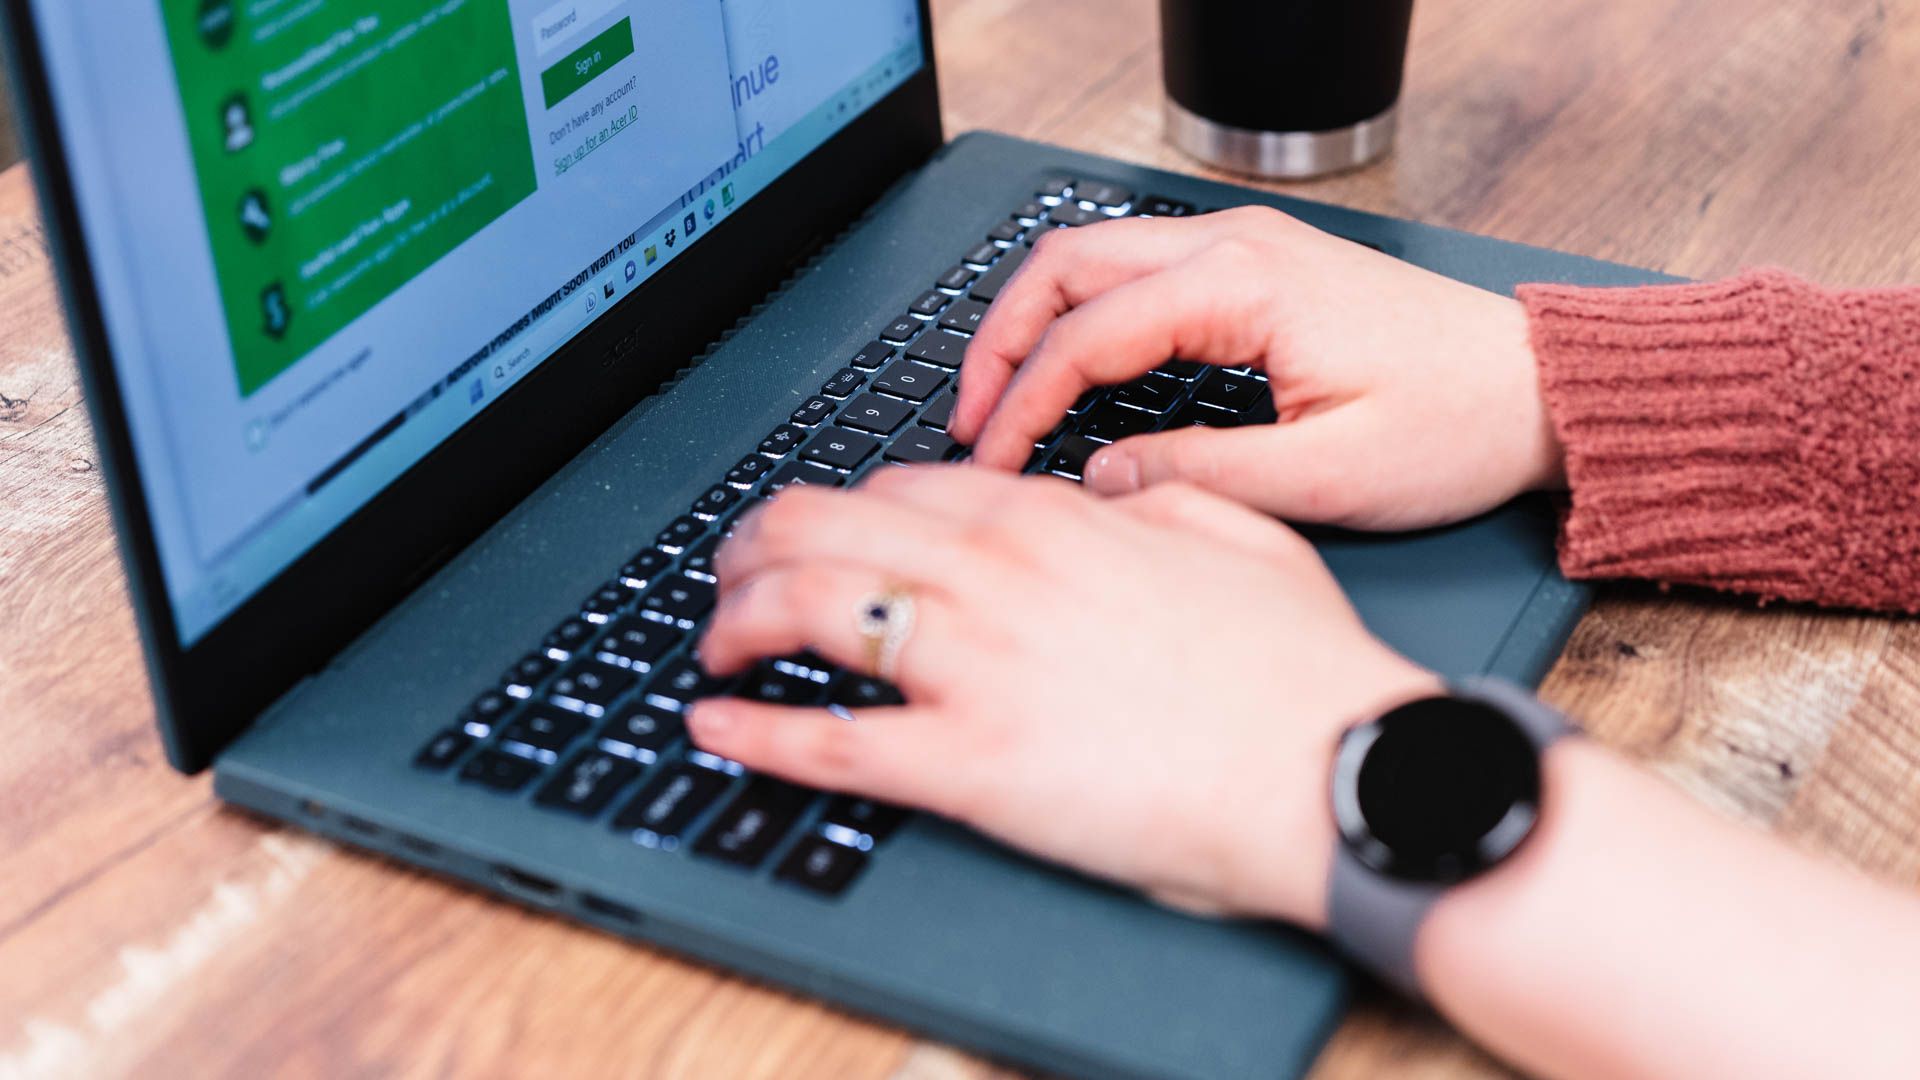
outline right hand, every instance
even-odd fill
[[[1131,380],[1176,357],[1226,366],[1250,365],[1269,376],[1280,423],[1234,429],[1196,428],[1128,438],[1094,455],[1084,479],[1093,491],[1116,495],[1170,480],[1185,481],[1290,520],[1372,529],[1410,529],[1457,521],[1491,509],[1526,491],[1564,486],[1563,454],[1543,402],[1524,311],[1516,301],[1458,282],[1322,232],[1275,210],[1249,207],[1183,219],[1121,220],[1047,234],[1001,294],[967,351],[952,432],[982,465],[1017,471],[1083,390]]]

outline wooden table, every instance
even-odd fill
[[[94,457],[24,175],[0,174],[0,746],[0,1076],[406,1073],[950,1078],[994,1076],[991,1065],[810,1002],[521,910],[219,807],[205,778],[182,779],[163,764]],[[1701,277],[1772,262],[1833,283],[1920,282],[1920,94],[1920,3],[1915,0],[1559,0],[1420,0],[1401,146],[1383,165],[1292,190],[1317,198]],[[1713,805],[1909,885],[1920,878],[1920,627],[1909,621],[1777,609],[1627,588],[1610,592],[1583,623],[1545,693]],[[949,130],[990,127],[1173,168],[1193,167],[1160,141],[1155,5],[1147,0],[935,0]],[[1500,1067],[1418,1009],[1364,1001],[1320,1064],[1323,1076],[1498,1074]]]

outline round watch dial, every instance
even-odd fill
[[[1403,705],[1374,722],[1353,727],[1342,740],[1334,777],[1335,812],[1344,843],[1364,864],[1386,875],[1410,881],[1445,884],[1461,881],[1504,859],[1530,831],[1539,813],[1540,780],[1538,751],[1514,720],[1493,705],[1453,698],[1434,698]]]

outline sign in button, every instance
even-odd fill
[[[541,78],[546,107],[550,109],[583,88],[605,71],[632,54],[635,48],[630,18],[623,18],[542,73]]]

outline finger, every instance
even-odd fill
[[[1159,485],[1115,498],[1109,504],[1135,517],[1191,534],[1198,534],[1263,558],[1271,557],[1302,541],[1298,534],[1265,514],[1187,483],[1176,482]]]
[[[1249,279],[1240,252],[1214,249],[1178,266],[1111,289],[1055,320],[1005,390],[975,444],[974,459],[990,466],[1016,470],[1028,460],[1035,440],[1053,428],[1076,398],[1092,386],[1121,382],[1143,374],[1176,356],[1229,366],[1265,362],[1268,342],[1262,320],[1246,299]]]
[[[1297,421],[1226,429],[1197,427],[1126,438],[1093,454],[1085,470],[1085,485],[1098,494],[1120,495],[1171,482],[1183,482],[1287,520],[1342,525],[1355,509],[1355,499],[1368,482],[1365,450],[1379,439],[1356,406],[1327,410]]]
[[[739,673],[760,659],[812,649],[836,665],[877,676],[861,626],[863,610],[891,583],[875,574],[853,566],[817,564],[802,567],[780,568],[755,576],[720,603],[709,620],[699,647],[702,664],[717,677]],[[929,656],[951,656],[960,651],[953,612],[938,590],[910,583],[913,588],[913,622],[886,678],[919,697],[930,692],[928,667],[915,663]]]
[[[883,578],[917,579],[935,569],[943,576],[963,581],[983,573],[977,557],[955,533],[950,524],[919,506],[879,497],[864,487],[853,492],[794,486],[752,512],[720,547],[714,561],[722,597],[740,582],[774,566],[819,561],[856,564]]]
[[[971,443],[1018,366],[1026,359],[1048,326],[1059,315],[1110,289],[1186,260],[1220,237],[1222,221],[1212,214],[1190,219],[1127,219],[1076,230],[1054,230],[1046,235],[1003,289],[968,348],[950,434],[961,443]]]
[[[799,784],[946,813],[955,805],[965,756],[951,752],[949,730],[930,711],[909,706],[865,711],[851,723],[825,710],[785,707],[732,699],[709,698],[695,704],[687,717],[691,737],[704,750]]]

